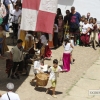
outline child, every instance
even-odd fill
[[[74,37],[72,35],[70,38],[70,42],[74,48]],[[71,52],[71,65],[75,60],[75,58],[74,60],[72,56],[73,48],[72,47],[70,48]]]
[[[34,60],[34,71],[33,69],[35,76],[35,78],[30,81],[31,85],[36,79],[36,75],[39,73],[43,73],[42,67],[44,64],[44,60],[43,60],[38,57],[36,60],[35,62]]]
[[[59,76],[59,72],[65,72],[63,71],[62,70],[60,66],[58,66],[58,61],[59,60],[55,59],[53,61],[53,67],[50,67],[48,70],[49,73],[50,71],[50,75],[49,80],[51,80],[52,87],[51,85],[51,87],[47,89],[46,93],[48,93],[50,89],[51,90],[53,91],[53,95],[52,96],[56,98],[55,91],[56,86],[57,82],[57,77]]]

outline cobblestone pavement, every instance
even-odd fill
[[[56,90],[57,98],[56,98],[57,100],[61,100],[69,93],[71,89],[83,75],[93,64],[99,57],[100,51],[100,50],[98,47],[97,50],[93,50],[92,48],[88,47],[82,47],[76,46],[74,49],[73,54],[74,59],[75,57],[75,62],[72,66],[71,64],[71,71],[67,73],[61,73],[58,79]],[[19,95],[21,99],[22,100],[55,100],[50,94],[46,94],[45,92],[47,87],[51,86],[50,81],[46,87],[41,87],[36,90],[35,91],[34,86],[31,86],[29,82],[30,82],[30,81],[34,76],[33,72],[33,68],[31,67],[29,67],[30,70],[29,75],[28,77],[24,76],[21,76],[20,80],[16,79],[17,80],[13,80],[9,78],[7,78],[7,76],[5,72],[5,62],[4,60],[0,60],[0,92],[1,94],[5,93],[6,89],[6,84],[9,82],[13,82],[15,85],[15,89],[14,91],[19,94]],[[52,54],[52,58],[49,62],[49,60],[44,62],[46,63],[45,64],[53,65],[52,64],[52,60],[56,58],[59,60],[59,64],[62,64],[62,61],[60,60],[62,56],[63,51],[63,47],[61,47],[55,50],[52,50],[53,56]],[[10,48],[12,47],[10,46],[9,46]]]

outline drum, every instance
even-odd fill
[[[46,86],[48,82],[48,77],[49,75],[45,73],[40,73],[36,75],[37,81],[36,80],[36,85],[41,86]]]

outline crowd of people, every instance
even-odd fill
[[[50,78],[52,86],[51,87],[47,89],[46,94],[50,90],[54,91],[53,92],[53,97],[57,97],[55,95],[55,89],[57,81],[57,77],[58,77],[57,73],[62,72],[69,72],[70,70],[70,64],[74,64],[72,63],[76,60],[73,57],[72,53],[74,48],[74,46],[78,45],[83,46],[93,46],[94,49],[96,49],[96,46],[100,46],[100,27],[97,23],[97,19],[90,16],[90,13],[87,13],[87,16],[83,15],[82,17],[81,14],[75,10],[75,7],[71,7],[71,12],[70,10],[66,10],[66,14],[67,15],[63,16],[60,8],[57,9],[57,13],[55,18],[54,21],[53,34],[46,33],[40,32],[28,31],[20,30],[21,19],[22,13],[22,5],[21,0],[4,0],[2,3],[1,0],[0,1],[0,58],[7,59],[7,58],[1,56],[8,50],[8,48],[6,42],[6,33],[5,31],[9,32],[9,28],[12,28],[13,32],[13,38],[17,38],[17,45],[10,50],[11,59],[13,62],[13,66],[8,66],[6,70],[8,74],[10,70],[11,71],[11,76],[10,74],[11,79],[16,79],[16,78],[20,79],[20,74],[24,73],[23,72],[24,69],[26,74],[27,74],[27,69],[28,63],[31,63],[34,67],[34,71],[35,77],[33,80],[32,78],[31,84],[35,79],[36,81],[36,76],[38,73],[49,73],[50,75],[49,80]],[[44,60],[48,59],[50,60],[52,56],[52,52],[50,48],[51,46],[51,44],[56,51],[56,48],[63,45],[64,49],[63,56],[62,54],[62,59],[63,65],[60,67],[58,64],[58,60],[56,59],[53,60],[53,67],[47,66],[47,68],[46,72],[44,70],[43,72]],[[24,53],[26,54],[24,58],[23,52]],[[18,94],[17,97],[18,99],[15,100],[19,100]],[[16,94],[11,93],[10,94],[14,95]],[[13,85],[11,82],[10,85]],[[8,97],[5,98],[9,98],[9,96],[7,95]],[[8,69],[12,68],[11,70]],[[10,61],[6,62],[9,63],[9,62]]]
[[[98,24],[97,23],[98,20],[97,19],[90,16],[90,13],[87,13],[87,15],[80,15],[80,13],[75,10],[75,7],[71,7],[71,12],[70,10],[66,10],[66,14],[63,18],[62,12],[61,14],[61,9],[59,8],[57,9],[57,13],[55,21],[55,23],[58,27],[58,39],[60,42],[60,43],[64,42],[62,41],[64,38],[68,38],[70,39],[73,35],[74,45],[87,46],[93,46],[94,49],[96,49],[96,46],[100,46],[100,37],[99,39],[100,31],[100,25]]]

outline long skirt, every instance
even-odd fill
[[[70,53],[63,53],[63,70],[67,71],[66,72],[70,71]]]
[[[50,47],[49,49],[49,45],[46,45],[45,48],[45,56],[46,58],[50,58],[52,53]]]
[[[86,34],[82,34],[81,36],[81,40],[84,45],[88,45],[89,44],[89,40],[90,36]]]

